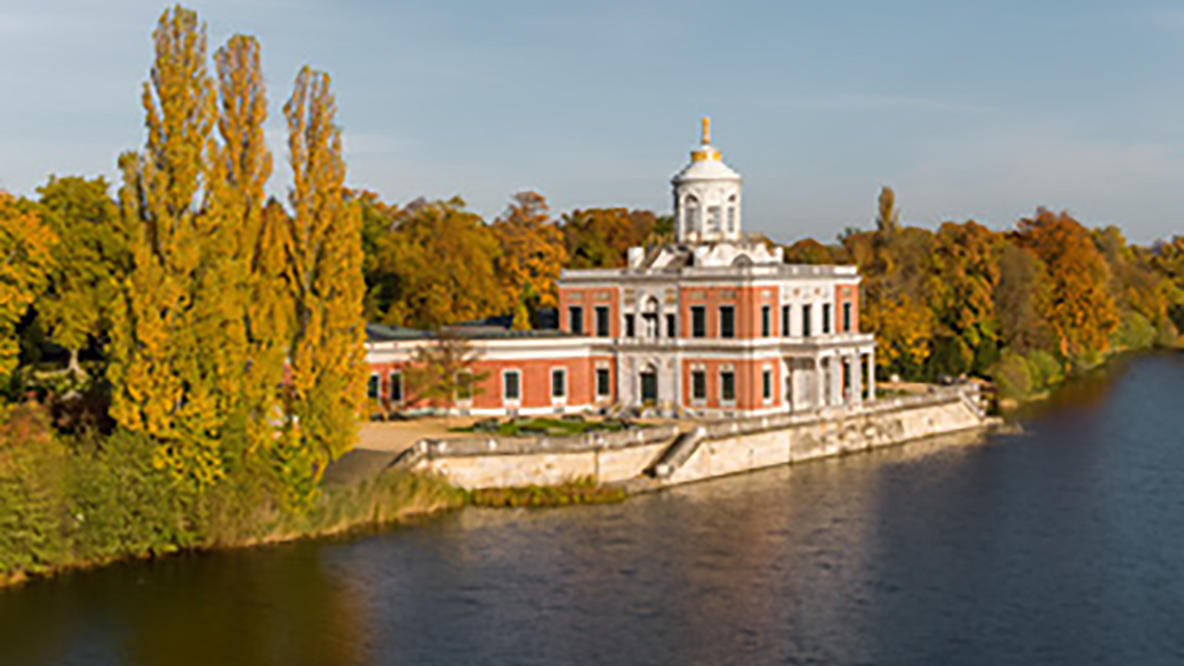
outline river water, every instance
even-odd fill
[[[545,510],[469,510],[416,525],[341,539],[125,564],[0,591],[0,664],[286,665],[299,664],[1184,664],[1184,355],[1141,357],[1072,387],[1028,423],[1025,435],[947,439],[688,486],[616,505]]]

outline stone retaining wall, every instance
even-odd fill
[[[444,475],[454,484],[467,489],[535,485],[552,485],[581,477],[590,477],[601,483],[634,482],[649,472],[658,477],[650,486],[685,483],[763,468],[888,446],[919,438],[985,427],[992,422],[983,411],[977,387],[972,385],[939,390],[928,394],[880,400],[858,407],[743,419],[699,425],[693,437],[684,436],[676,450],[671,448],[680,432],[674,425],[560,438],[517,438],[477,437],[448,440],[422,440],[400,458],[399,464]],[[661,469],[655,474],[654,466],[661,460]]]

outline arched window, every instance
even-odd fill
[[[659,327],[660,305],[657,299],[651,296],[646,300],[642,317],[644,328],[644,337],[649,338],[655,338],[659,337]]]
[[[735,193],[728,198],[727,215],[727,233],[733,233],[736,231],[736,208],[737,198]]]
[[[710,233],[718,232],[722,231],[721,211],[720,206],[708,206],[707,231]]]
[[[691,194],[684,199],[684,205],[685,233],[690,234],[698,231],[699,221],[699,200]]]

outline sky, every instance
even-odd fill
[[[267,133],[279,167],[286,158],[281,109],[302,64],[329,72],[337,98],[350,186],[373,190],[390,203],[458,195],[489,220],[503,212],[513,193],[530,189],[544,194],[555,211],[613,205],[669,212],[671,179],[697,144],[700,116],[712,116],[714,145],[744,178],[744,227],[787,243],[809,236],[828,242],[848,227],[871,228],[881,186],[894,187],[904,222],[929,227],[972,219],[996,229],[1010,228],[1040,207],[1067,211],[1089,226],[1119,225],[1130,240],[1144,244],[1184,232],[1184,5],[1172,2],[875,0],[753,0],[655,2],[644,0],[211,0],[188,3],[206,24],[211,52],[237,32],[259,37],[272,108]],[[0,189],[31,196],[50,174],[103,176],[116,183],[116,157],[144,145],[140,90],[152,60],[151,29],[167,4],[141,0],[0,0]],[[277,167],[270,189],[285,192],[289,171]]]

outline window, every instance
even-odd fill
[[[735,310],[734,306],[720,306],[719,310],[720,320],[720,337],[725,338],[735,338]]]
[[[727,231],[730,233],[735,232],[736,222],[736,209],[734,204],[727,207]]]
[[[811,305],[807,304],[802,307],[803,316],[802,321],[802,337],[810,337],[812,333],[811,328]]]
[[[768,305],[763,305],[761,309],[761,329],[763,337],[769,337],[771,334],[771,307]]]
[[[596,395],[599,397],[611,396],[611,389],[610,385],[611,379],[610,370],[607,368],[596,368]]]
[[[706,400],[707,393],[706,376],[706,372],[701,369],[694,369],[691,374],[691,391],[692,399],[698,401],[702,401]]]
[[[787,305],[783,305],[781,309],[781,337],[790,337],[790,312],[791,308]]]
[[[471,401],[474,395],[474,377],[472,373],[468,371],[462,371],[457,374],[457,399],[461,401]]]
[[[692,337],[699,338],[706,337],[706,308],[703,306],[691,306],[692,330]]]
[[[688,235],[692,234],[698,231],[699,221],[699,201],[693,196],[689,196],[684,200],[685,222],[685,226],[684,233]]]
[[[583,308],[580,306],[569,306],[569,331],[574,334],[579,335],[583,335]]]
[[[367,396],[371,399],[378,399],[380,394],[380,376],[377,374],[371,374],[369,377],[367,387]]]
[[[559,368],[551,370],[551,396],[555,399],[566,398],[566,373],[565,369]]]
[[[630,338],[635,337],[635,320],[633,314],[625,314],[625,336]]]
[[[772,384],[772,371],[769,369],[764,369],[762,375],[762,393],[764,401],[768,402],[773,399]]]
[[[676,315],[672,314],[666,314],[666,334],[668,338],[677,338],[678,336]]]
[[[403,399],[403,386],[401,372],[392,372],[389,376],[389,398],[392,403],[402,403]]]
[[[596,335],[599,337],[610,337],[610,309],[606,306],[595,306],[595,319]]]
[[[852,310],[850,301],[843,303],[843,332],[851,332],[851,318]]]
[[[831,304],[826,303],[822,305],[822,334],[828,334],[831,332]]]
[[[735,375],[733,370],[722,370],[720,374],[720,391],[721,401],[726,402],[735,402]]]
[[[644,313],[642,316],[644,331],[645,338],[654,338],[658,337],[658,313]]]
[[[720,206],[708,206],[707,231],[712,232],[722,231],[721,218],[721,210]]]
[[[520,371],[516,370],[508,370],[503,373],[503,402],[515,402],[521,400],[521,378]]]

